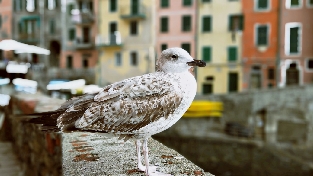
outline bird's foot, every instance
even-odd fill
[[[146,167],[142,165],[138,167],[139,170],[145,172],[146,174],[146,176],[171,176],[173,175],[163,173],[156,171],[157,166],[149,166],[148,174],[147,175]]]
[[[149,166],[149,172],[156,172],[156,170],[157,166]],[[145,172],[146,170],[146,166],[140,165],[142,166],[138,166],[138,169],[141,171]]]

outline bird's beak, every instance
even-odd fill
[[[203,60],[198,60],[194,59],[193,61],[189,62],[186,63],[190,66],[206,67],[204,66],[206,66],[206,62],[202,61]]]

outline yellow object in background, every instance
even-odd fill
[[[191,105],[187,111],[183,116],[184,117],[190,117],[188,118],[197,117],[222,117],[223,106],[222,102],[217,102],[198,100],[194,100]]]

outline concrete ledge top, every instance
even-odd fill
[[[117,140],[117,138],[108,138],[99,134],[89,133],[68,133],[63,135],[63,140],[62,144],[63,152],[63,175],[85,175],[83,176],[92,175],[98,176],[121,175],[126,175],[141,176],[145,173],[137,171],[137,163],[136,150],[134,141],[130,140],[126,142]],[[205,172],[200,168],[175,151],[167,147],[151,138],[150,138],[148,143],[149,149],[149,153],[150,165],[158,166],[158,171],[173,175],[212,175]]]

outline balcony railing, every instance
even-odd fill
[[[81,10],[77,9],[73,9],[72,12],[72,14],[71,19],[73,23],[78,24],[92,24],[94,21],[94,16],[89,10],[85,9]]]
[[[21,33],[18,35],[18,39],[17,40],[21,42],[28,43],[34,43],[39,42],[39,32],[36,32],[32,33],[28,34],[30,33]]]
[[[122,6],[120,12],[120,14],[121,18],[126,19],[131,19],[129,20],[138,19],[145,19],[146,17],[146,9],[144,5],[140,5],[136,6],[132,5],[130,6]]]
[[[119,31],[115,31],[114,34],[112,34],[106,37],[101,37],[103,36],[99,35],[96,37],[96,46],[99,47],[105,47],[118,46],[122,46],[122,42],[120,33]]]
[[[89,49],[93,47],[94,47],[94,45],[91,39],[85,40],[80,38],[76,38],[75,42],[74,43],[75,48],[78,49]]]

